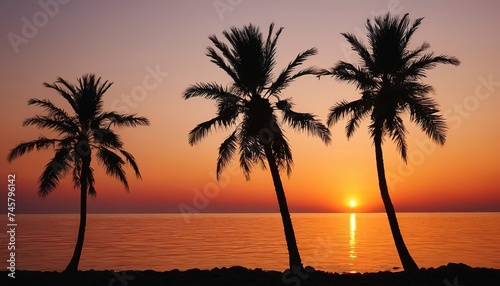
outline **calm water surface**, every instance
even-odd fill
[[[268,270],[283,270],[287,268],[288,258],[280,214],[199,214],[191,216],[188,224],[180,214],[92,214],[88,216],[86,239],[80,265],[81,270],[93,269],[136,270],[151,269],[161,271],[175,269],[183,270],[193,268],[210,269],[216,267],[239,265],[249,268],[262,268]],[[385,213],[364,214],[292,214],[298,245],[304,265],[310,265],[318,269],[335,272],[359,272],[389,270],[400,265]],[[398,217],[401,229],[409,250],[420,267],[436,267],[452,262],[462,262],[472,266],[500,268],[500,213],[399,213]],[[17,215],[16,248],[17,268],[25,270],[53,270],[62,271],[71,257],[76,239],[78,227],[78,215]],[[5,231],[1,233],[0,266],[5,269],[7,253]]]

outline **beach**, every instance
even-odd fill
[[[412,275],[402,272],[352,273],[334,273],[307,269],[295,276],[291,273],[258,269],[248,269],[240,266],[217,268],[210,270],[191,269],[184,271],[175,270],[160,272],[150,270],[140,271],[126,271],[116,272],[107,270],[103,271],[80,271],[74,274],[63,274],[59,272],[17,271],[14,279],[7,276],[8,272],[4,271],[0,272],[0,285],[45,285],[55,286],[72,285],[76,286],[93,285],[123,285],[127,286],[142,285],[152,286],[163,285],[193,286],[198,285],[210,286],[223,285],[292,285],[296,286],[315,285],[381,285],[394,286],[398,285],[447,286],[495,286],[500,285],[500,270],[489,268],[473,268],[464,264],[449,263],[448,265],[435,268],[421,269]]]

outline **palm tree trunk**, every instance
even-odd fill
[[[409,272],[414,272],[419,269],[417,265],[411,256],[406,246],[401,233],[398,223],[394,207],[391,200],[388,189],[385,174],[382,149],[382,144],[381,135],[376,135],[374,139],[375,148],[376,154],[376,160],[379,184],[381,195],[388,218],[392,234],[404,271]]]
[[[89,158],[82,158],[83,163],[82,164],[81,182],[80,215],[80,219],[78,235],[73,255],[71,259],[64,272],[69,273],[77,271],[80,260],[81,254],[83,247],[86,227],[87,205],[87,193],[88,185],[87,180],[88,174],[88,170],[90,167],[90,155]]]
[[[288,208],[285,194],[283,186],[281,180],[278,168],[276,164],[275,158],[271,148],[271,144],[265,144],[264,147],[269,166],[270,168],[277,197],[285,234],[289,256],[289,264],[291,270],[302,268],[302,264],[296,241],[293,227]]]

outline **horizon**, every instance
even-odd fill
[[[397,211],[397,213],[412,213],[416,214],[427,213],[492,213],[500,213],[500,211],[490,210],[442,210],[437,211],[433,210],[418,211],[416,210],[406,211]],[[385,214],[387,213],[383,210],[379,211],[366,211],[324,212],[290,212],[290,214]],[[173,214],[181,216],[186,215],[179,212],[172,211],[170,212],[87,212],[87,214],[109,214],[116,215],[139,214]],[[219,212],[208,212],[190,213],[189,215],[221,214],[280,214],[279,211],[272,212],[268,211],[256,212],[247,212],[221,211]],[[19,213],[19,212],[15,214],[22,215],[79,215],[79,212],[67,213],[57,213],[53,212],[41,213],[31,213],[27,212]],[[6,213],[0,213],[1,214],[8,214]]]

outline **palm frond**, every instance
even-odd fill
[[[92,122],[102,111],[103,104],[102,97],[112,84],[107,81],[101,83],[101,78],[96,78],[95,74],[86,74],[77,80],[79,85],[76,88],[76,92],[74,96],[77,108],[75,111],[78,116],[78,120],[84,129],[88,128],[88,124],[91,124]]]
[[[57,118],[64,121],[68,123],[72,122],[74,124],[72,118],[62,109],[56,106],[49,100],[42,100],[34,98],[32,98],[28,100],[28,105],[33,105],[43,107],[48,112],[48,116],[50,117]]]
[[[74,124],[71,120],[69,121],[51,116],[43,116],[36,115],[36,116],[23,120],[23,126],[28,126],[33,125],[41,129],[50,129],[59,133],[60,134],[69,134],[76,135],[79,131],[78,126]]]
[[[385,138],[384,138],[387,132],[386,128],[384,128],[384,119],[376,117],[373,117],[368,127],[370,136],[374,141],[375,144],[378,137],[379,139],[381,144],[383,144]]]
[[[257,154],[261,152],[261,147],[258,143],[256,139],[252,137],[241,136],[239,145],[240,149],[239,151],[240,155],[239,162],[240,160],[240,166],[242,169],[244,174],[247,181],[250,180],[250,175],[254,165],[257,160],[258,156]]]
[[[54,84],[50,84],[46,82],[43,83],[44,86],[55,90],[70,104],[74,111],[76,111],[78,107],[77,106],[74,95],[77,93],[76,88],[76,87],[60,77],[59,76]],[[57,84],[60,84],[68,90],[64,89]]]
[[[351,117],[347,123],[345,128],[345,132],[348,139],[352,137],[359,126],[360,125],[360,121],[366,117],[367,113],[365,112],[352,112],[351,115]]]
[[[185,91],[183,95],[184,99],[188,99],[194,97],[203,97],[207,99],[224,99],[228,98],[235,99],[241,99],[237,95],[233,94],[234,90],[222,87],[222,86],[216,83],[198,83],[193,85],[192,85]]]
[[[227,97],[229,98],[219,99],[217,101],[217,115],[220,119],[219,124],[225,127],[227,127],[234,123],[238,117],[242,109],[245,105],[241,103],[245,101],[243,101],[238,98],[233,98]]]
[[[418,125],[427,135],[440,144],[445,142],[446,125],[444,119],[440,114],[436,103],[428,94],[434,91],[431,86],[420,82],[426,76],[426,72],[440,64],[447,64],[456,65],[460,64],[458,59],[444,55],[436,56],[432,53],[424,53],[430,46],[426,41],[415,49],[409,49],[410,41],[422,22],[422,17],[411,22],[407,13],[403,17],[387,14],[367,20],[366,25],[368,43],[366,47],[355,35],[347,33],[342,34],[350,44],[352,49],[357,52],[361,60],[360,66],[356,66],[350,63],[340,62],[330,69],[319,71],[317,76],[326,75],[333,75],[337,80],[355,85],[364,94],[361,99],[350,102],[342,101],[331,107],[327,122],[328,126],[337,123],[340,119],[349,116],[345,131],[349,139],[359,126],[361,120],[370,115],[369,131],[373,140],[382,143],[386,135],[395,142],[403,160],[407,161],[407,146],[406,139],[407,131],[400,116],[405,111],[410,111],[410,120]]]
[[[330,112],[327,117],[327,126],[331,126],[337,123],[338,121],[351,114],[358,116],[362,116],[368,112],[372,109],[372,105],[368,99],[361,98],[357,100],[350,102],[343,100],[337,103],[330,108]]]
[[[129,190],[128,182],[126,178],[125,171],[123,170],[123,166],[125,162],[121,157],[112,151],[106,148],[101,146],[101,147],[97,149],[96,155],[99,160],[105,168],[107,174],[115,177],[121,181],[127,191]]]
[[[217,36],[212,34],[208,37],[211,42],[213,43],[216,48],[220,50],[225,58],[229,63],[228,67],[231,67],[234,73],[234,67],[237,63],[237,59],[236,58],[234,54],[233,56],[233,51],[224,43],[217,38]],[[209,47],[206,49],[210,49],[215,52],[214,48]],[[212,53],[207,53],[207,54],[210,58]],[[222,57],[218,56],[218,58],[222,59]]]
[[[333,76],[337,79],[348,83],[356,85],[357,88],[361,90],[367,90],[373,88],[377,86],[377,81],[373,78],[368,70],[358,67],[346,62],[341,61],[334,66],[331,70],[323,73],[325,75],[329,74]]]
[[[199,124],[189,132],[188,141],[190,145],[194,145],[198,143],[216,127],[226,127],[233,123],[234,123],[234,118],[228,118],[224,115],[219,115],[209,120]]]
[[[214,63],[222,69],[231,77],[234,82],[240,82],[237,74],[233,67],[232,67],[216,52],[214,48],[210,47],[207,47],[207,51],[206,55],[211,58],[211,62]],[[229,61],[230,64],[236,64],[236,59],[234,58],[226,44],[222,43],[214,35],[213,37],[209,37],[214,44],[223,54]]]
[[[113,112],[106,112],[101,115],[98,119],[99,121],[96,120],[96,122],[101,122],[105,119],[109,121],[108,123],[108,127],[112,125],[115,126],[124,126],[131,127],[142,126],[146,126],[150,125],[150,124],[149,120],[145,117],[139,116],[136,115],[138,114],[120,114]]]
[[[279,94],[294,80],[305,75],[318,74],[318,70],[314,66],[297,71],[298,67],[309,57],[317,53],[315,47],[298,54],[296,58],[288,64],[273,81],[273,70],[276,64],[276,51],[277,42],[283,28],[276,29],[272,22],[265,39],[257,26],[251,24],[245,26],[241,29],[232,27],[222,33],[228,45],[224,43],[213,34],[209,38],[215,47],[208,47],[206,54],[212,62],[227,73],[233,81],[225,87],[214,82],[210,83],[199,83],[189,86],[183,94],[183,98],[200,97],[216,100],[217,104],[217,115],[213,118],[199,124],[189,132],[188,141],[192,146],[197,143],[213,130],[217,128],[227,128],[237,126],[230,136],[226,138],[219,148],[219,154],[217,162],[217,175],[218,177],[237,151],[239,154],[239,162],[247,181],[254,166],[259,164],[265,169],[267,156],[263,147],[271,145],[272,152],[276,154],[279,167],[290,173],[292,164],[290,148],[281,130],[275,132],[274,125],[278,126],[272,105],[269,99],[272,95],[279,99]],[[307,113],[298,113],[290,109],[285,119],[293,127],[321,137],[327,143],[330,139],[328,129],[319,122],[314,115]],[[262,138],[262,130],[272,129],[268,138]]]
[[[81,178],[82,168],[82,162],[80,159],[81,157],[75,155],[75,151],[73,149],[70,153],[70,157],[73,158],[72,180],[74,189],[76,189],[80,188],[82,182]]]
[[[404,125],[403,121],[400,117],[396,116],[392,121],[389,126],[386,127],[386,130],[388,130],[389,135],[391,138],[396,144],[398,150],[404,162],[407,162],[407,148],[406,137],[407,131]]]
[[[250,174],[254,166],[259,163],[265,170],[265,164],[264,162],[266,157],[263,146],[259,141],[257,137],[250,135],[249,128],[249,120],[243,120],[239,126],[236,134],[237,140],[239,144],[240,166],[243,170],[246,180],[250,180]]]
[[[94,143],[100,144],[106,147],[110,147],[120,149],[118,148],[122,148],[123,144],[123,143],[119,135],[116,134],[112,129],[106,128],[97,128],[91,130],[92,135],[92,139]]]
[[[352,50],[356,52],[362,60],[365,67],[369,69],[373,69],[374,67],[374,63],[372,58],[366,46],[362,43],[359,40],[354,34],[350,33],[341,33],[341,34],[351,45]]]
[[[242,94],[253,94],[261,92],[262,88],[269,82],[270,69],[269,65],[269,60],[266,59],[264,51],[265,49],[262,34],[256,26],[250,24],[240,29],[235,27],[231,27],[230,31],[224,31],[223,34],[231,46],[231,51],[235,60],[232,66],[237,76],[238,80],[233,83]]]
[[[93,176],[94,170],[90,167],[89,166],[86,177],[87,181],[87,192],[90,196],[95,197],[97,194],[95,188],[95,183],[94,174]]]
[[[130,153],[122,149],[119,149],[120,153],[125,157],[128,163],[132,166],[137,177],[138,178],[142,179],[138,166],[133,155]]]
[[[217,176],[217,180],[219,180],[223,170],[229,163],[237,149],[238,141],[236,134],[237,131],[234,131],[230,136],[226,138],[219,148],[219,155],[217,161],[217,167],[216,172]]]
[[[113,85],[113,82],[109,82],[107,79],[104,83],[103,82],[100,86],[99,83],[101,79],[99,76],[97,83],[96,84],[97,90],[97,94],[101,96]]]
[[[415,123],[433,140],[439,144],[442,145],[446,142],[446,132],[447,128],[446,123],[442,115],[439,114],[438,105],[432,98],[428,97],[421,97],[419,98],[413,98],[408,100],[409,107],[410,113],[410,120]]]
[[[22,142],[12,149],[10,151],[7,157],[8,162],[12,162],[15,159],[24,155],[25,153],[30,152],[36,148],[36,150],[46,149],[50,147],[50,146],[54,146],[54,144],[61,140],[55,139],[51,139],[41,136],[39,138],[31,141],[26,142]]]
[[[293,75],[292,74],[296,68],[302,64],[309,57],[317,54],[317,48],[311,48],[297,55],[297,57],[291,62],[288,65],[280,74],[268,89],[268,94],[271,96],[279,93],[291,83],[295,79],[301,76],[305,75],[312,74],[312,75],[317,74],[317,70],[313,68],[309,68],[298,72],[297,74]]]
[[[316,116],[310,113],[302,113],[296,112],[292,110],[292,104],[287,100],[283,100],[277,103],[278,108],[283,111],[283,121],[290,125],[293,128],[299,131],[306,131],[309,135],[317,136],[326,144],[330,143],[331,139],[331,135],[329,129],[320,122],[316,117]]]
[[[435,67],[439,64],[450,64],[456,66],[460,64],[460,61],[454,57],[449,57],[444,55],[436,56],[435,57],[433,53],[429,53],[410,63],[405,72],[407,76],[416,78],[425,77],[425,73],[426,71]]]
[[[427,50],[430,46],[430,44],[426,42],[424,42],[424,43],[414,50],[409,50],[404,53],[403,62],[405,64],[409,62],[409,61],[419,57],[421,53]]]
[[[403,36],[402,39],[401,44],[403,47],[407,47],[413,35],[419,27],[421,24],[424,18],[423,17],[415,19],[411,25],[410,27],[409,19],[409,15],[407,12],[400,21],[401,24],[404,25],[404,29],[402,32]]]
[[[268,78],[272,78],[272,74],[271,73],[274,68],[276,64],[277,42],[280,35],[284,28],[280,27],[275,33],[273,38],[270,37],[272,37],[275,24],[271,22],[271,24],[268,31],[268,36],[265,43],[265,50],[264,48],[265,60],[267,61],[265,65],[268,67]]]
[[[280,171],[285,171],[288,176],[290,176],[292,171],[293,163],[293,159],[291,149],[288,143],[287,139],[282,132],[274,132],[274,137],[271,145],[274,157],[275,157],[276,163]]]
[[[194,145],[198,143],[212,130],[220,118],[216,117],[204,122],[203,122],[199,124],[189,132],[188,141],[190,145]]]
[[[190,131],[188,138],[188,142],[192,145],[196,144],[202,139],[213,129],[218,127],[222,128],[226,128],[230,126],[235,123],[240,113],[240,109],[239,98],[230,97],[222,99],[223,98],[218,99],[218,109],[217,116],[207,121],[201,123],[197,125],[194,129]]]
[[[90,166],[84,167],[84,161],[73,143],[77,141],[82,142],[82,137],[92,136],[94,145],[88,145],[89,148],[98,148],[98,159],[105,165],[107,173],[118,178],[128,190],[128,185],[123,167],[125,162],[122,158],[106,147],[119,150],[133,168],[139,178],[140,176],[139,170],[133,156],[121,148],[123,144],[118,136],[110,129],[110,125],[121,126],[128,126],[149,125],[149,120],[144,117],[140,117],[134,114],[118,114],[114,112],[102,112],[102,97],[113,83],[96,78],[94,74],[88,74],[78,79],[78,86],[73,85],[59,77],[54,84],[43,83],[45,86],[55,90],[68,101],[75,112],[77,116],[69,116],[63,109],[59,108],[48,100],[30,99],[27,104],[43,107],[47,112],[48,116],[35,116],[24,121],[23,125],[34,125],[40,128],[47,128],[58,132],[65,137],[61,139],[48,139],[44,137],[28,142],[24,142],[12,149],[8,156],[8,160],[10,161],[36,148],[37,150],[58,144],[55,156],[46,166],[44,171],[40,177],[40,185],[39,192],[41,196],[45,196],[55,188],[60,179],[71,167],[70,163],[73,162],[73,181],[75,188],[80,187],[85,183],[88,193],[93,196],[96,194],[94,184],[93,170]],[[79,131],[90,132],[85,133]]]
[[[69,150],[65,148],[59,148],[55,153],[54,157],[46,164],[44,170],[39,178],[39,183],[38,194],[42,197],[46,197],[49,193],[55,189],[58,184],[60,180],[67,172],[71,166],[70,161]]]

